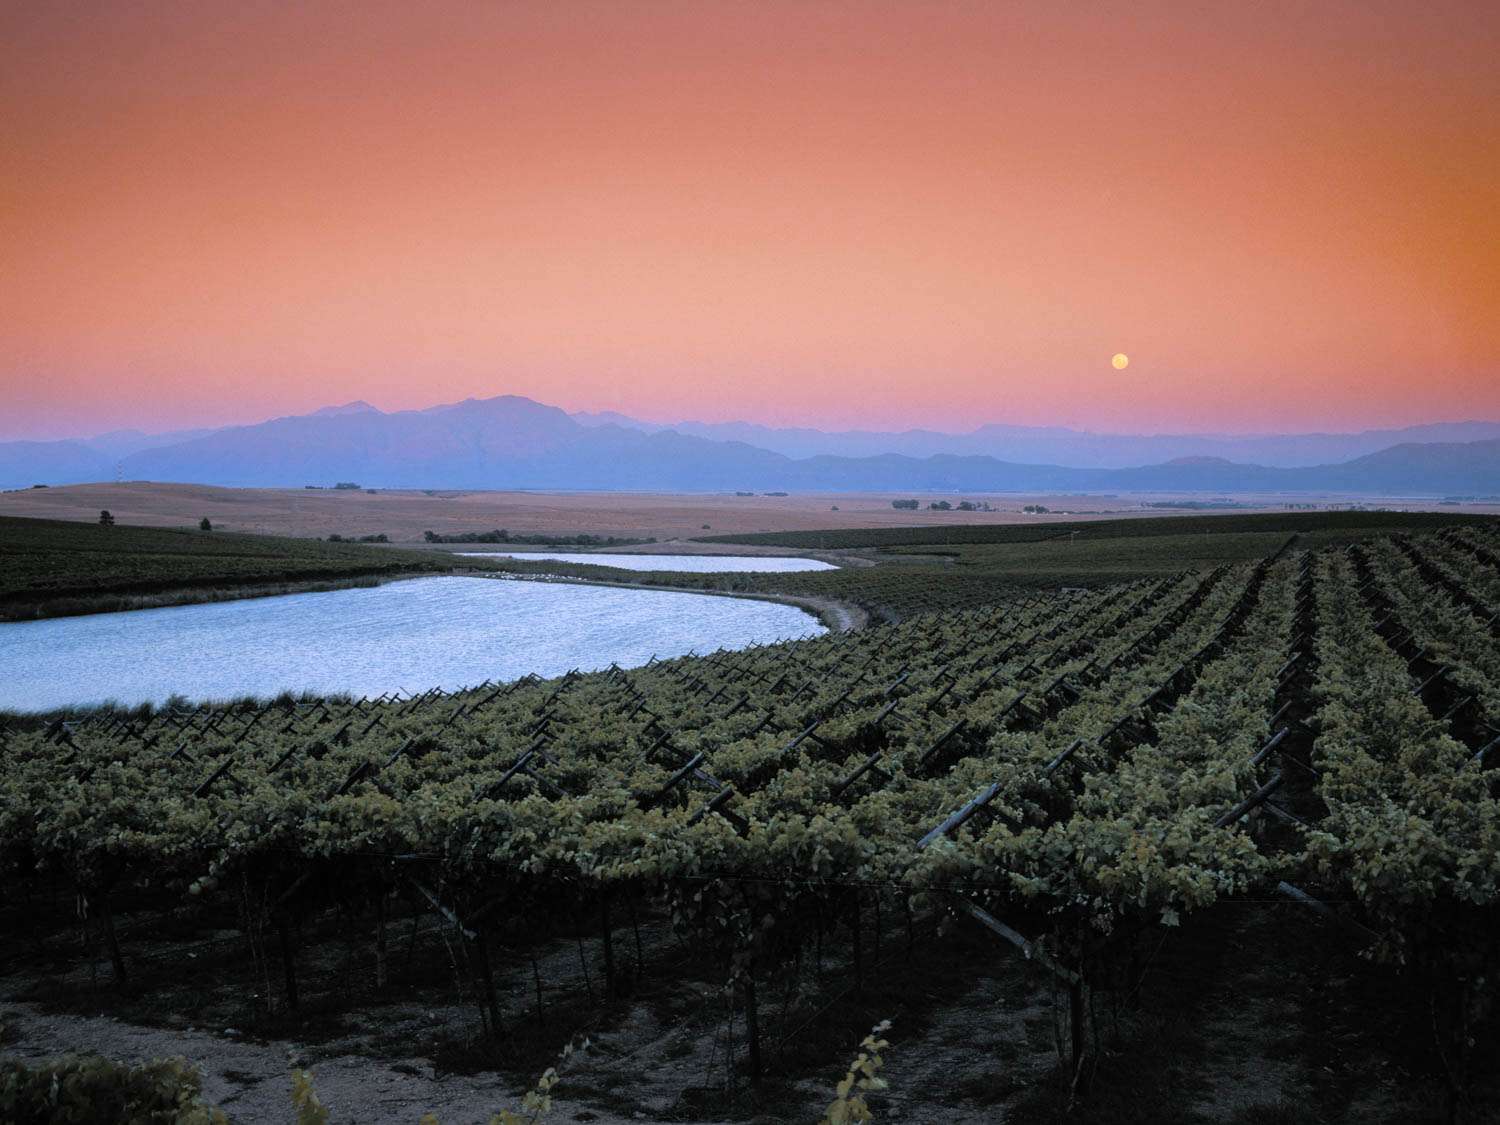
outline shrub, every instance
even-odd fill
[[[201,1081],[197,1071],[181,1058],[158,1060],[136,1066],[109,1061],[99,1056],[69,1056],[32,1065],[16,1060],[0,1061],[0,1120],[18,1125],[50,1125],[55,1122],[108,1122],[120,1125],[229,1125],[225,1114],[200,1100]]]
[[[819,1125],[852,1125],[856,1123],[873,1121],[873,1116],[866,1099],[866,1094],[887,1089],[887,1082],[878,1075],[884,1064],[883,1052],[890,1044],[882,1036],[892,1025],[886,1020],[876,1025],[860,1045],[861,1050],[836,1088],[836,1097],[830,1104]]]
[[[919,501],[915,499],[892,500],[892,507],[896,509],[907,510],[916,510],[919,506]]]
[[[200,520],[199,527],[200,530],[206,532],[210,532],[214,529],[209,517],[205,517]]]
[[[106,510],[101,510],[98,523],[102,526],[114,526],[115,519],[110,511]]]

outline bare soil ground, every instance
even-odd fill
[[[916,512],[892,509],[893,493],[811,494],[782,497],[715,494],[520,492],[486,491],[347,491],[292,489],[230,489],[201,485],[128,482],[75,485],[0,493],[0,514],[38,518],[96,520],[101,509],[109,509],[119,523],[146,526],[192,526],[205,517],[224,530],[305,536],[386,534],[395,542],[420,542],[426,530],[447,534],[503,528],[516,533],[592,534],[675,540],[706,534],[895,526],[1053,522],[1072,519],[1171,515],[1171,510],[1141,508],[1142,496],[975,495],[997,509],[991,512]],[[1391,506],[1466,512],[1500,511],[1500,505],[1464,505],[1462,509],[1396,499]],[[1286,497],[1241,497],[1270,511],[1283,510]],[[1042,503],[1053,511],[1040,517],[1020,511],[1028,503]],[[1307,502],[1348,502],[1349,497],[1296,497]],[[922,502],[956,497],[910,494]],[[1167,494],[1151,495],[1152,500],[1172,499]]]
[[[881,942],[866,929],[862,985],[853,974],[846,928],[830,932],[825,950],[763,977],[759,1005],[767,1074],[757,1088],[747,1081],[743,1014],[723,988],[722,965],[675,935],[660,911],[641,916],[639,953],[628,921],[613,931],[623,997],[604,999],[603,943],[597,930],[552,917],[539,937],[498,937],[493,955],[501,1014],[500,1034],[485,1038],[477,999],[452,930],[432,912],[391,918],[390,983],[379,987],[368,919],[325,912],[307,920],[297,949],[304,1003],[297,1014],[274,1009],[280,966],[248,946],[246,935],[182,908],[118,914],[133,983],[116,990],[97,936],[83,943],[60,898],[50,924],[21,937],[0,980],[3,1051],[30,1060],[87,1050],[130,1061],[181,1054],[204,1072],[205,1096],[240,1122],[290,1122],[290,1070],[307,1067],[336,1124],[411,1123],[430,1110],[446,1125],[485,1121],[499,1108],[514,1107],[564,1043],[587,1035],[592,1045],[565,1064],[550,1120],[560,1122],[812,1122],[818,1119],[865,1029],[881,1018],[893,1020],[876,1119],[921,1125],[1166,1123],[1267,1125],[1439,1122],[1445,1115],[1424,1052],[1421,1013],[1391,989],[1389,972],[1357,962],[1324,925],[1287,903],[1230,902],[1150,944],[1139,970],[1119,991],[1095,993],[1088,1082],[1075,1091],[1058,1051],[1067,1040],[1066,999],[1043,972],[977,925],[886,919]],[[1483,1122],[1497,1095],[1495,1075],[1479,1081],[1464,1121]]]
[[[721,966],[679,940],[662,917],[642,918],[640,960],[628,924],[614,933],[626,998],[605,1001],[602,942],[596,934],[568,927],[532,946],[497,945],[494,957],[503,1024],[500,1036],[483,1038],[476,998],[463,974],[452,934],[431,914],[393,923],[391,985],[376,988],[369,934],[351,935],[330,919],[306,929],[298,957],[304,995],[300,1014],[267,1010],[280,972],[258,960],[234,930],[182,931],[180,917],[161,925],[145,912],[119,918],[134,978],[124,993],[112,987],[100,948],[78,960],[78,935],[53,932],[38,943],[49,971],[11,969],[0,981],[0,1022],[6,1030],[5,1052],[33,1060],[81,1050],[130,1061],[181,1055],[203,1071],[205,1096],[240,1122],[290,1121],[290,1070],[311,1068],[319,1096],[337,1123],[413,1122],[430,1109],[444,1124],[484,1122],[500,1108],[513,1108],[564,1043],[587,1036],[591,1046],[565,1063],[551,1121],[816,1122],[867,1028],[882,1017],[894,1020],[887,1070],[893,1092],[881,1098],[895,1120],[973,1125],[1003,1119],[1006,1107],[1056,1067],[1054,1008],[1037,971],[975,928],[940,937],[930,921],[917,923],[911,939],[888,919],[879,950],[867,934],[863,986],[857,987],[844,941],[831,935],[826,952],[763,980],[759,1005],[767,1073],[758,1088],[747,1081],[744,1019],[722,986]]]

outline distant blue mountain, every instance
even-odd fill
[[[62,441],[44,442],[20,441],[0,444],[0,488],[12,489],[29,487],[34,484],[61,484],[114,479],[114,464],[109,457],[78,441]]]
[[[1404,443],[1460,443],[1500,439],[1500,422],[1467,421],[1345,433],[1246,435],[1183,434],[1143,435],[1096,433],[1059,427],[1034,427],[988,424],[962,434],[920,429],[891,432],[853,430],[829,432],[808,428],[775,428],[746,422],[706,423],[689,421],[667,424],[640,421],[615,412],[574,414],[575,419],[586,425],[613,424],[655,433],[667,429],[713,440],[740,441],[795,458],[819,456],[864,457],[893,453],[922,458],[936,455],[987,456],[1018,463],[1065,465],[1077,468],[1124,468],[1165,462],[1187,457],[1212,457],[1273,467],[1303,467],[1343,462]]]
[[[361,401],[245,426],[157,435],[120,431],[85,441],[0,443],[0,488],[123,479],[273,487],[355,481],[367,487],[683,491],[753,490],[951,492],[1328,491],[1423,495],[1500,493],[1500,424],[1459,423],[1359,434],[1241,438],[1097,436],[1070,430],[988,426],[962,436],[916,430],[894,435],[768,429],[738,424],[670,427],[636,422],[620,414],[574,416],[527,398],[510,395],[387,414]],[[1138,442],[1141,450],[1172,455],[1128,466],[1082,465],[996,454],[993,450],[1045,449],[1087,442],[1114,444],[1110,457]],[[1289,456],[1298,448],[1340,447],[1364,452],[1314,465],[1253,464],[1205,451],[1247,441]],[[1491,434],[1482,440],[1401,442],[1366,451],[1379,436]],[[819,442],[868,452],[792,454],[760,443],[817,446]]]

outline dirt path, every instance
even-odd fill
[[[1202,1035],[1201,1083],[1195,1107],[1207,1120],[1228,1121],[1281,1112],[1281,1107],[1305,1105],[1307,1098],[1299,1055],[1294,1046],[1301,1022],[1298,998],[1288,986],[1287,966],[1271,955],[1245,956],[1251,949],[1269,950],[1286,936],[1276,928],[1304,922],[1271,904],[1249,902],[1234,905],[1235,913],[1229,928],[1230,955],[1221,960],[1219,970],[1204,981]]]
[[[203,1097],[241,1123],[291,1122],[295,1119],[290,1099],[292,1069],[310,1063],[301,1046],[288,1041],[248,1042],[234,1028],[176,1030],[135,1026],[103,1016],[92,1017],[43,1012],[34,1005],[10,1003],[4,1007],[4,1023],[15,1040],[4,1053],[24,1059],[40,1060],[71,1052],[92,1052],[129,1063],[182,1055],[203,1073]],[[336,1124],[382,1125],[387,1122],[414,1124],[423,1113],[433,1111],[444,1125],[486,1122],[501,1109],[517,1109],[525,1092],[495,1073],[437,1076],[427,1058],[375,1059],[352,1054],[318,1060],[312,1067],[315,1089]],[[603,1125],[642,1121],[640,1116],[618,1116],[571,1099],[560,1085],[555,1096],[552,1121],[588,1121]]]

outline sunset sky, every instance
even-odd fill
[[[362,397],[387,410],[503,393],[642,416],[831,426],[968,428],[989,421],[1137,431],[1353,428],[1500,414],[1500,4],[1396,3],[1211,4],[703,2],[699,3],[55,3],[0,5],[0,439],[250,421]]]

